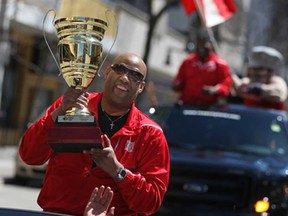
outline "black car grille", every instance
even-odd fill
[[[251,181],[250,177],[244,176],[237,174],[231,174],[226,171],[215,168],[215,170],[208,170],[204,167],[186,167],[182,165],[180,166],[171,165],[171,175],[168,191],[164,199],[163,206],[176,207],[180,209],[190,207],[195,209],[195,206],[200,208],[219,209],[219,208],[228,210],[237,211],[247,209],[250,202],[251,195],[250,193]]]

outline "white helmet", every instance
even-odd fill
[[[273,48],[264,46],[255,46],[257,47],[253,47],[251,53],[248,58],[248,67],[251,68],[258,68],[260,67],[269,69],[275,72],[276,74],[281,75],[283,74],[284,64],[284,58],[282,54],[280,52]]]

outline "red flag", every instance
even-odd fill
[[[194,0],[181,0],[181,3],[184,8],[185,11],[187,15],[192,15],[190,14],[196,10],[196,5],[194,4]]]
[[[231,18],[236,11],[236,7],[233,0],[181,0],[181,3],[183,6],[187,15],[189,15],[195,11],[197,9],[199,12],[203,21],[207,27],[211,27],[219,24],[226,21],[227,19]]]

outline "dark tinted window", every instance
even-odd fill
[[[235,151],[255,154],[274,155],[288,155],[288,150],[287,135],[283,116],[273,114],[241,111],[237,112],[200,110],[180,108],[168,109],[164,108],[156,112],[153,118],[162,125],[167,139],[170,146],[194,149],[206,149]]]

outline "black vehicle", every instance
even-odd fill
[[[286,112],[248,107],[240,105],[230,105],[206,109],[202,109],[185,106],[176,106],[159,107],[150,116],[162,126],[168,142],[171,156],[171,171],[169,187],[158,215],[164,215],[223,216],[258,215],[281,216],[288,215],[288,137],[287,126],[288,120]]]
[[[70,216],[66,214],[51,213],[42,211],[27,210],[23,209],[19,209],[3,208],[0,207],[0,215],[3,216]]]

